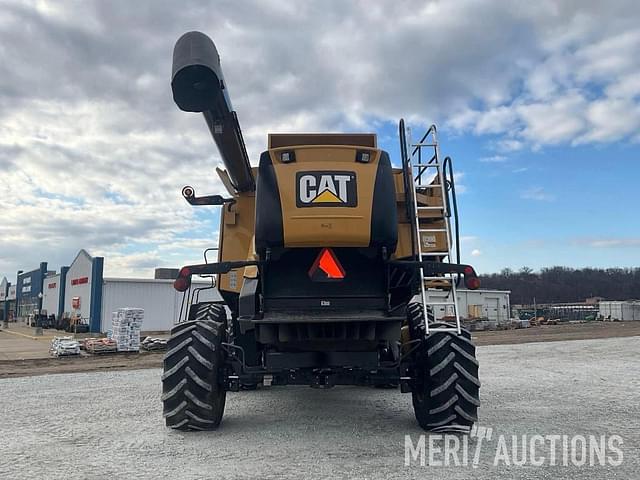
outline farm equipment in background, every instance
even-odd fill
[[[61,330],[70,333],[89,333],[89,327],[88,318],[82,318],[79,314],[75,313],[64,312],[61,318],[56,321],[54,326],[57,330]]]
[[[452,257],[453,244],[459,241],[454,180],[451,159],[441,157],[434,125],[415,143],[400,120],[400,163],[394,168],[388,153],[378,148],[376,134],[304,133],[268,135],[268,149],[261,154],[256,168],[250,165],[237,116],[231,105],[217,50],[210,38],[199,32],[188,32],[177,41],[173,55],[172,85],[173,98],[181,110],[202,113],[227,170],[217,170],[227,194],[198,196],[194,188],[187,186],[181,191],[189,205],[221,206],[218,262],[183,266],[173,286],[184,294],[183,309],[172,332],[164,362],[162,398],[166,423],[171,428],[204,430],[216,428],[222,419],[227,391],[255,385],[308,385],[319,389],[342,385],[397,386],[404,392],[411,392],[416,419],[424,429],[469,429],[476,420],[479,403],[478,364],[469,332],[461,327],[455,290],[462,281],[470,290],[480,287],[475,270],[467,265]],[[192,275],[215,277],[223,302],[198,302],[199,289],[191,289]],[[449,310],[450,322],[436,322],[431,308],[436,304]],[[430,298],[434,291],[440,293],[437,301]]]

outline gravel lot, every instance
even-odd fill
[[[640,478],[638,425],[640,414],[640,337],[608,339],[479,347],[482,386],[481,426],[493,428],[492,440],[483,442],[477,467],[405,466],[405,435],[411,435],[414,445],[422,432],[415,424],[409,396],[395,391],[342,387],[321,391],[304,387],[274,388],[228,394],[226,415],[219,431],[182,434],[164,428],[160,408],[160,371],[156,369],[83,373],[0,379],[0,445],[0,478],[151,478],[190,479],[215,478],[436,478],[459,479],[530,478]],[[548,466],[494,466],[498,435],[505,434],[510,449],[511,435],[620,435],[624,440],[622,466]],[[477,442],[470,438],[470,465]]]

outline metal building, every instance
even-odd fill
[[[42,290],[44,278],[47,274],[47,262],[41,262],[39,268],[25,273],[18,271],[16,286],[16,292],[17,296],[16,303],[16,315],[19,319],[24,320],[35,311],[40,311],[42,304]]]
[[[57,281],[54,276],[47,278],[49,285],[56,283],[63,287],[61,305],[57,308],[67,316],[77,315],[89,326],[90,331],[105,333],[111,329],[111,314],[119,308],[142,308],[145,312],[145,319],[142,327],[143,331],[169,331],[180,313],[182,294],[178,294],[173,287],[172,279],[103,278],[104,259],[100,257],[92,257],[86,250],[81,250],[69,267],[62,267],[60,277],[64,271],[65,278]],[[205,301],[222,300],[216,289],[208,288],[201,291],[200,300]],[[208,287],[211,283],[194,281],[193,288]],[[47,299],[47,305],[54,305],[54,299]]]
[[[459,288],[457,292],[458,305],[461,318],[466,319],[482,319],[500,322],[508,322],[511,316],[510,295],[510,291],[492,290],[470,290]],[[436,319],[440,319],[454,315],[452,306],[435,306],[434,308]],[[428,290],[429,300],[433,302],[443,301],[447,295],[448,292]]]
[[[0,321],[8,320],[8,302],[7,297],[10,284],[5,276],[0,283]]]
[[[17,286],[9,284],[5,304],[7,319],[14,321],[16,317],[16,308],[17,290]]]
[[[55,315],[56,319],[62,318],[64,307],[66,283],[66,277],[69,267],[62,267],[60,273],[48,274],[43,283],[42,312],[46,312],[47,316]]]
[[[112,313],[120,308],[132,307],[145,309],[142,331],[169,331],[179,316],[183,295],[173,288],[173,280],[155,279],[105,278],[103,284],[100,331],[105,332],[111,329]],[[216,289],[208,288],[200,291],[199,297],[201,301],[222,300]],[[206,287],[211,284],[194,281],[193,288]]]
[[[92,257],[86,250],[81,250],[71,264],[66,274],[63,312],[69,316],[74,315],[80,317],[84,322],[88,323],[90,331],[95,332],[100,331],[100,310],[102,290],[103,265],[104,259],[100,257]]]
[[[600,301],[598,307],[599,315],[606,320],[631,321],[640,320],[640,301]]]

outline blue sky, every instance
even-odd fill
[[[547,266],[562,265],[577,267],[640,266],[640,218],[635,206],[638,201],[638,183],[640,179],[640,144],[627,142],[596,146],[577,146],[565,145],[498,153],[493,149],[496,139],[491,136],[461,135],[440,131],[441,154],[452,156],[456,173],[461,174],[456,183],[464,187],[458,195],[460,213],[463,261],[471,263],[482,272],[494,272],[506,267],[514,269],[526,266],[536,269]],[[395,134],[396,126],[385,126],[382,147],[390,151],[394,159],[398,158],[397,141],[386,138]]]
[[[186,183],[203,193],[219,193],[223,188],[214,171],[221,162],[201,117],[177,111],[170,94],[171,51],[177,38],[187,30],[200,30],[211,36],[218,47],[230,96],[240,119],[250,157],[255,165],[270,132],[374,131],[381,145],[397,158],[397,121],[403,116],[417,135],[431,123],[438,123],[442,153],[453,157],[458,177],[463,259],[484,273],[509,268],[554,266],[640,267],[640,224],[636,210],[640,155],[640,8],[635,0],[583,0],[515,2],[465,0],[385,2],[327,0],[322,2],[228,0],[171,2],[113,0],[109,2],[35,1],[5,0],[0,17],[0,65],[0,276],[14,277],[18,269],[31,270],[45,260],[53,270],[70,263],[81,248],[105,258],[106,276],[150,277],[155,267],[173,267],[201,260],[202,249],[217,244],[218,216],[214,210],[189,208],[179,193]]]

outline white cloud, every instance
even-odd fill
[[[456,194],[463,194],[468,192],[468,189],[463,179],[466,175],[464,171],[455,171],[454,174],[454,178]]]
[[[552,201],[556,199],[555,195],[548,192],[542,187],[531,187],[521,192],[521,198],[530,200],[543,201]]]
[[[505,156],[501,155],[492,155],[494,156],[481,157],[478,161],[485,163],[500,163],[505,162],[509,159]]]
[[[475,249],[471,251],[471,255],[475,257],[478,257],[482,255],[482,253],[479,249]]]
[[[221,0],[213,9],[208,2],[192,0],[181,4],[133,2],[47,2],[6,0],[0,13],[0,157],[0,192],[3,202],[0,242],[0,276],[48,259],[52,265],[68,264],[80,247],[107,255],[106,266],[118,274],[147,275],[153,263],[174,265],[188,259],[200,260],[202,246],[215,242],[217,223],[211,210],[194,211],[179,197],[182,185],[191,184],[204,193],[221,191],[213,169],[220,161],[200,116],[179,112],[171,100],[169,77],[172,44],[187,29],[201,29],[213,37],[220,52],[230,95],[239,115],[252,161],[265,146],[267,132],[371,130],[403,116],[414,124],[443,123],[445,128],[489,136],[497,153],[492,161],[518,150],[551,144],[601,142],[640,138],[639,96],[640,92],[640,10],[635,2],[611,0],[604,9],[596,0],[560,2],[545,0],[524,4],[454,0],[447,2],[240,2]],[[550,199],[547,191],[527,193],[533,199]]]
[[[585,238],[583,239],[576,239],[573,243],[580,245],[585,245],[594,248],[635,248],[640,247],[640,238]]]
[[[514,152],[520,150],[525,147],[522,141],[514,139],[507,139],[509,138],[500,140],[496,144],[496,149],[501,152]]]
[[[533,28],[545,36],[536,46],[536,54],[526,64],[526,71],[523,75],[523,89],[510,96],[506,102],[493,106],[487,104],[472,108],[467,107],[450,118],[449,125],[459,130],[472,132],[479,135],[490,133],[504,136],[496,144],[497,151],[515,151],[526,145],[536,148],[546,145],[608,142],[631,139],[640,129],[640,59],[636,53],[640,50],[640,9],[631,3],[614,2],[605,9],[590,11],[591,4],[585,2],[583,12],[572,11],[572,1],[555,11],[557,23],[550,18],[533,22]],[[567,15],[563,24],[559,21],[563,14]],[[543,2],[540,9],[551,6]]]

